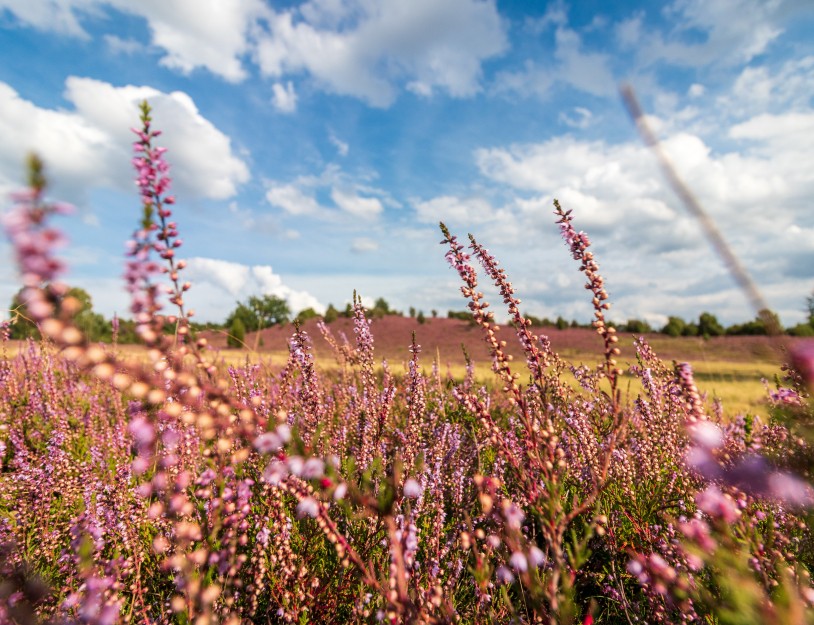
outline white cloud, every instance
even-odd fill
[[[581,37],[574,31],[567,28],[561,27],[557,29],[555,38],[556,46],[554,56],[561,64],[558,70],[558,78],[583,92],[598,96],[609,96],[614,94],[616,90],[615,81],[609,66],[610,57],[603,53],[588,52],[583,49]]]
[[[355,253],[366,253],[373,252],[379,249],[379,245],[376,241],[366,237],[362,237],[353,239],[351,246],[351,251]]]
[[[731,96],[723,99],[725,105],[750,112],[772,110],[780,108],[807,108],[814,94],[814,56],[807,56],[800,59],[792,59],[782,64],[779,68],[766,66],[749,66],[742,71],[735,82]]]
[[[383,206],[379,199],[372,197],[362,197],[354,193],[335,188],[331,192],[331,198],[340,209],[357,217],[368,219],[374,218],[383,211]]]
[[[372,3],[353,0],[347,2],[309,2],[298,11],[293,10],[277,13],[268,19],[269,31],[258,36],[256,60],[264,74],[274,77],[295,73],[306,72],[328,91],[361,98],[376,106],[387,106],[397,97],[396,83],[402,80],[421,86],[422,91],[440,88],[457,97],[466,97],[478,92],[482,61],[505,51],[507,44],[504,28],[493,1],[471,0],[417,0],[407,3],[396,0]]]
[[[238,185],[250,179],[247,165],[233,154],[230,140],[199,113],[192,99],[183,92],[163,93],[150,87],[115,87],[107,83],[91,79],[71,77],[66,80],[65,98],[75,106],[73,111],[45,109],[25,100],[10,86],[0,82],[0,134],[5,138],[0,147],[0,186],[19,185],[21,157],[28,151],[36,151],[43,157],[49,170],[55,193],[61,193],[66,200],[83,203],[90,188],[105,187],[129,191],[133,190],[131,156],[133,136],[129,129],[138,125],[138,103],[146,98],[153,108],[154,126],[168,129],[158,142],[168,148],[167,160],[173,167],[174,190],[181,196],[222,199],[235,195]]]
[[[331,132],[329,136],[329,140],[336,148],[339,155],[343,157],[347,156],[349,152],[349,144],[341,140],[332,132]]]
[[[260,0],[140,0],[0,0],[0,8],[10,11],[20,22],[36,28],[89,39],[81,21],[90,14],[104,17],[109,8],[145,19],[150,30],[152,46],[165,52],[159,63],[186,75],[201,67],[231,82],[241,81],[248,75],[242,59],[251,57],[266,75],[279,79],[287,75],[306,73],[328,91],[361,98],[376,106],[388,106],[395,98],[402,81],[425,94],[439,88],[456,97],[470,97],[480,89],[481,63],[508,48],[504,25],[493,0],[426,0],[369,2],[365,0],[323,0],[307,2],[298,7],[276,12]],[[293,110],[292,91],[280,81],[274,95],[287,113]],[[108,43],[120,50],[136,49],[113,37]]]
[[[314,197],[303,192],[303,190],[292,184],[281,184],[272,183],[266,194],[266,199],[274,206],[281,208],[288,213],[292,215],[316,215],[324,211]]]
[[[698,83],[693,83],[688,90],[688,95],[692,98],[698,98],[704,95],[706,91],[706,89],[703,85]]]
[[[384,211],[384,203],[397,205],[386,192],[369,184],[368,180],[376,176],[364,173],[351,176],[334,163],[325,168],[321,174],[300,176],[287,183],[272,181],[267,182],[266,199],[274,206],[282,209],[291,215],[306,215],[328,221],[336,221],[342,217],[369,220],[374,219]],[[328,206],[321,204],[317,197],[320,192],[329,194],[334,206]]]
[[[13,14],[19,21],[39,29],[87,39],[88,35],[81,25],[77,13],[96,12],[97,0],[75,0],[66,2],[57,0],[0,0],[0,10],[6,10]]]
[[[141,0],[137,3],[126,0],[0,0],[0,9],[8,9],[21,21],[38,29],[87,38],[88,34],[81,25],[82,18],[88,14],[105,15],[107,7],[144,18],[149,25],[153,45],[164,50],[166,54],[160,61],[163,65],[187,74],[200,67],[204,68],[230,81],[242,80],[247,76],[240,59],[248,52],[250,41],[249,35],[259,17],[268,12],[261,0],[176,0],[169,2],[162,0]]]
[[[282,277],[274,272],[270,265],[246,265],[219,259],[195,257],[188,259],[184,276],[194,284],[186,298],[190,306],[205,312],[209,319],[222,319],[233,309],[236,301],[242,301],[253,295],[272,295],[285,299],[293,311],[297,312],[306,308],[313,308],[320,313],[324,312],[325,306],[315,297],[306,291],[294,289],[284,283]]]
[[[773,151],[785,148],[801,149],[810,144],[810,138],[814,132],[814,110],[803,113],[793,112],[779,115],[767,114],[761,114],[731,128],[729,134],[733,138],[754,140],[766,142]]]
[[[134,39],[124,39],[114,35],[105,34],[103,37],[105,43],[110,51],[114,54],[120,54],[130,56],[143,52],[147,49],[143,44]]]
[[[280,83],[275,83],[272,88],[273,92],[272,102],[276,109],[283,113],[292,113],[296,111],[297,107],[297,95],[291,80],[284,85]]]
[[[584,129],[590,126],[593,122],[593,115],[590,110],[583,107],[574,107],[572,116],[565,112],[561,112],[559,118],[561,122],[570,127],[578,129]]]
[[[782,34],[784,24],[795,12],[804,10],[804,4],[790,0],[725,0],[714,2],[703,0],[676,0],[664,10],[665,18],[672,26],[671,32],[665,34],[654,29],[642,29],[638,34],[637,51],[640,61],[646,65],[661,61],[683,66],[700,66],[710,64],[735,65],[748,62],[764,52]],[[698,33],[704,34],[698,42]],[[624,28],[619,34],[624,37]]]
[[[642,317],[657,318],[659,314],[678,314],[689,318],[706,309],[714,309],[729,322],[751,317],[745,298],[734,288],[722,262],[705,241],[700,225],[692,219],[665,183],[648,149],[635,142],[616,144],[559,136],[544,142],[477,150],[474,156],[481,173],[505,191],[508,200],[499,211],[444,195],[415,205],[419,221],[446,219],[479,232],[481,243],[494,246],[500,260],[513,267],[562,266],[562,250],[550,251],[550,242],[533,247],[534,262],[528,259],[531,242],[551,235],[551,200],[557,196],[565,209],[574,209],[575,227],[588,231],[615,303],[611,318]],[[727,150],[714,150],[702,136],[669,130],[674,120],[666,120],[663,148],[718,225],[740,259],[764,288],[772,306],[782,314],[784,322],[793,323],[801,317],[802,300],[810,288],[810,268],[814,263],[814,220],[809,205],[814,192],[814,161],[807,138],[814,134],[814,113],[810,111],[757,115],[743,122],[717,129],[732,139]],[[523,299],[532,306],[574,306],[567,314],[588,317],[587,305],[573,304],[574,292],[562,296],[557,286],[557,271],[528,285]]]
[[[462,199],[455,196],[440,196],[427,201],[416,201],[414,205],[418,219],[422,222],[435,224],[442,222],[452,225],[483,224],[498,218],[498,211],[491,206],[489,202],[482,198],[475,197]]]
[[[610,56],[604,53],[589,52],[584,49],[581,38],[577,32],[562,25],[557,28],[555,34],[555,47],[552,58],[540,63],[530,60],[526,61],[522,70],[503,72],[498,75],[494,86],[497,92],[512,92],[546,98],[552,86],[559,83],[568,85],[582,92],[597,96],[612,96],[616,89],[614,76],[610,66]]]

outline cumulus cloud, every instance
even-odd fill
[[[764,52],[782,33],[786,22],[797,12],[804,11],[804,4],[790,0],[778,0],[771,2],[760,0],[730,0],[723,2],[708,2],[704,0],[677,0],[665,8],[665,16],[672,29],[666,33],[656,29],[635,27],[635,23],[627,22],[618,32],[623,42],[635,33],[638,58],[645,65],[662,62],[686,66],[700,66],[710,64],[735,65],[748,62]],[[704,37],[697,37],[697,33],[702,33]]]
[[[482,224],[498,218],[502,213],[498,213],[486,199],[475,197],[461,199],[455,196],[440,196],[426,201],[414,201],[417,218],[422,222],[436,224],[440,221],[452,225]]]
[[[79,15],[97,11],[97,2],[93,0],[75,0],[67,2],[61,2],[57,0],[0,0],[0,9],[7,11],[16,17],[20,22],[42,30],[52,31],[61,34],[87,39],[88,35],[80,23]]]
[[[348,192],[334,187],[331,194],[331,198],[340,209],[357,217],[365,219],[370,219],[375,217],[382,212],[383,208],[382,204],[379,199],[372,197],[363,197],[352,192]]]
[[[86,16],[104,16],[109,8],[146,19],[151,33],[151,43],[165,52],[161,64],[187,74],[200,67],[231,81],[242,80],[247,75],[240,58],[247,53],[251,41],[249,35],[257,19],[266,13],[267,9],[261,0],[229,0],[207,1],[204,6],[197,0],[175,0],[171,3],[160,0],[142,0],[136,3],[125,0],[0,0],[0,8],[10,11],[21,22],[39,29],[85,38],[90,38],[81,23]]]
[[[43,157],[49,169],[55,191],[67,199],[81,204],[85,202],[88,189],[102,186],[128,191],[132,189],[131,146],[134,138],[129,128],[138,125],[138,103],[147,98],[153,108],[155,125],[173,129],[161,138],[161,143],[169,149],[167,159],[173,167],[174,189],[182,196],[222,199],[234,196],[239,185],[249,179],[249,170],[245,163],[234,155],[230,139],[201,115],[191,98],[183,92],[164,93],[150,87],[129,86],[117,87],[104,82],[85,78],[69,77],[66,82],[65,99],[73,104],[73,110],[41,108],[23,98],[9,85],[0,82],[0,134],[5,138],[0,147],[0,186],[16,185],[20,178],[20,159],[27,151],[36,151]]]
[[[272,103],[277,110],[283,113],[292,113],[296,111],[297,107],[297,95],[291,80],[284,85],[280,83],[275,83],[272,88],[273,90]]]
[[[103,37],[105,43],[110,51],[114,54],[120,54],[130,56],[143,52],[147,49],[143,44],[134,39],[129,38],[125,39],[117,36],[108,34]]]
[[[548,97],[551,89],[558,84],[564,84],[584,93],[596,96],[609,96],[615,94],[616,84],[610,64],[609,54],[585,50],[581,36],[575,31],[564,25],[556,27],[553,58],[540,62],[527,59],[522,70],[501,72],[496,79],[494,87],[497,93],[509,92],[535,96],[543,98]]]
[[[766,66],[751,66],[744,68],[736,80],[731,96],[723,99],[729,107],[733,106],[750,111],[773,109],[780,107],[807,108],[814,94],[814,56],[807,56],[800,59],[793,59],[781,64],[779,68]]]
[[[153,48],[163,51],[161,65],[188,74],[201,67],[227,80],[237,82],[246,78],[245,57],[254,60],[265,75],[280,79],[288,75],[306,73],[321,87],[331,92],[357,97],[377,106],[387,106],[395,99],[401,82],[411,85],[411,90],[427,94],[438,88],[456,97],[468,97],[480,90],[481,62],[503,52],[508,46],[504,25],[493,0],[417,0],[407,3],[397,0],[372,3],[361,0],[313,0],[292,8],[276,11],[260,0],[233,0],[207,1],[203,7],[198,0],[141,0],[0,0],[0,8],[11,12],[21,24],[70,36],[90,38],[82,23],[88,16],[103,17],[111,9],[140,17],[147,21]],[[289,85],[280,81],[275,86],[275,101],[284,112],[292,111],[296,101]],[[136,51],[131,43],[108,39],[113,49]]]
[[[437,87],[456,97],[471,96],[479,90],[482,61],[505,51],[507,44],[504,27],[493,1],[476,0],[450,0],[443,2],[420,0],[407,3],[397,0],[369,3],[356,0],[344,3],[320,1],[306,3],[301,9],[278,12],[268,19],[268,31],[260,34],[255,58],[264,74],[275,77],[306,71],[322,87],[332,92],[361,98],[376,106],[388,106],[397,96],[397,83],[402,80],[419,86],[425,93]]]
[[[384,211],[384,202],[393,203],[387,193],[369,184],[370,173],[352,176],[335,165],[328,165],[320,175],[300,176],[290,182],[268,181],[267,186],[266,198],[269,203],[291,215],[306,215],[324,220],[334,221],[344,216],[369,221],[378,217]],[[321,192],[326,192],[333,202],[333,206],[323,205],[318,200],[316,195]]]
[[[219,259],[195,257],[189,259],[185,272],[186,276],[194,285],[187,298],[190,305],[206,312],[207,317],[216,318],[225,317],[233,308],[236,301],[242,301],[253,295],[273,295],[286,300],[294,313],[309,307],[320,313],[324,312],[325,306],[315,297],[306,291],[296,290],[284,283],[282,277],[274,272],[270,265],[246,265]]]
[[[283,184],[271,183],[266,193],[266,198],[271,205],[282,209],[286,212],[292,215],[317,215],[325,211],[313,196],[307,194],[300,188],[293,184]]]
[[[474,157],[479,170],[508,198],[498,211],[485,202],[462,201],[455,196],[441,196],[413,204],[419,221],[445,219],[482,233],[478,238],[503,250],[499,256],[507,265],[526,266],[528,252],[518,253],[509,233],[527,242],[552,235],[551,202],[556,196],[566,209],[573,209],[577,228],[584,228],[593,239],[616,304],[612,318],[640,317],[656,321],[665,313],[694,317],[702,310],[713,309],[730,322],[748,318],[752,313],[714,252],[708,246],[699,225],[689,215],[664,182],[647,148],[635,142],[613,143],[581,140],[565,135],[541,142],[475,150]],[[812,288],[800,284],[800,278],[810,280],[810,267],[814,265],[814,221],[810,209],[810,197],[814,194],[813,159],[806,139],[814,132],[814,115],[810,110],[773,115],[760,114],[722,130],[731,139],[727,149],[714,149],[704,136],[670,130],[671,123],[664,123],[666,134],[662,145],[678,171],[716,221],[742,261],[761,285],[766,285],[766,296],[787,323],[799,321],[803,297]],[[559,301],[562,288],[556,270],[538,278],[526,292],[526,303]],[[561,266],[561,249],[552,254],[547,243],[535,252],[535,264]],[[559,309],[586,318],[587,306],[573,305],[574,291],[559,303],[575,307]]]

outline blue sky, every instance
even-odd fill
[[[444,261],[437,223],[441,219],[462,238],[470,231],[500,259],[530,315],[589,319],[591,304],[555,226],[550,202],[556,196],[591,237],[614,304],[611,319],[644,318],[658,326],[674,313],[691,319],[708,310],[729,324],[754,315],[693,221],[665,184],[621,105],[617,87],[624,80],[634,85],[665,148],[786,324],[802,321],[805,298],[814,288],[814,150],[810,149],[814,129],[814,12],[805,0],[677,0],[673,2],[498,2],[479,0],[320,0],[274,3],[257,0],[59,0],[0,0],[0,195],[20,187],[24,154],[34,149],[46,159],[54,196],[76,204],[77,214],[61,222],[72,242],[64,252],[71,269],[67,280],[88,289],[99,312],[126,314],[128,302],[120,281],[124,243],[136,225],[139,208],[130,165],[131,126],[137,125],[137,103],[148,98],[172,168],[187,276],[194,283],[188,299],[202,320],[223,320],[236,301],[261,292],[286,297],[294,309],[346,304],[354,289],[367,298],[385,297],[396,309],[463,309],[457,278]],[[18,287],[5,243],[0,298],[8,302]]]

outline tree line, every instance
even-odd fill
[[[327,324],[341,317],[353,317],[353,307],[349,302],[342,310],[329,303],[324,315],[320,315],[312,308],[305,309],[293,315],[287,300],[274,295],[250,296],[244,302],[236,302],[235,307],[223,322],[191,323],[192,331],[217,330],[227,332],[229,347],[243,347],[246,335],[277,325],[293,322],[301,323],[321,316]],[[687,336],[712,337],[730,335],[767,335],[775,328],[794,336],[814,336],[814,293],[806,299],[807,321],[784,329],[777,314],[767,310],[762,311],[751,321],[724,326],[713,313],[702,312],[697,319],[688,321],[678,316],[669,316],[666,324],[660,328],[654,328],[646,320],[630,319],[625,322],[607,322],[619,331],[641,334],[658,332],[672,337]],[[133,320],[116,318],[109,320],[93,310],[92,297],[83,289],[74,286],[65,294],[77,299],[82,305],[75,319],[77,325],[91,341],[130,343],[139,343]],[[11,300],[10,321],[5,324],[10,338],[15,339],[39,338],[39,332],[35,324],[28,318],[21,290]],[[533,327],[562,329],[575,328],[590,328],[591,324],[582,324],[575,320],[568,320],[559,315],[555,320],[528,315]],[[405,316],[403,312],[393,309],[385,299],[380,297],[368,311],[370,318],[381,318],[387,316]],[[472,313],[466,310],[461,311],[449,310],[446,318],[473,322]],[[423,311],[410,307],[407,314],[419,323],[424,323],[427,318]],[[175,330],[175,326],[169,323],[164,331],[172,334]],[[433,319],[438,317],[438,311],[433,309],[430,313]]]

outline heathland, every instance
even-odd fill
[[[347,318],[274,327],[242,336],[243,350],[227,349],[223,333],[194,334],[184,300],[183,259],[166,163],[145,101],[133,150],[142,207],[125,261],[132,330],[143,345],[99,344],[82,332],[83,301],[60,280],[64,269],[54,252],[60,237],[49,218],[66,207],[47,202],[42,162],[31,158],[29,184],[4,220],[24,287],[20,293],[27,319],[45,339],[23,345],[4,341],[0,365],[0,622],[33,625],[348,623],[504,624],[687,623],[724,625],[814,623],[814,488],[814,342],[786,337],[636,338],[605,321],[611,304],[587,235],[574,227],[577,218],[554,201],[555,220],[592,300],[592,329],[534,329],[499,262],[473,237],[465,247],[442,223],[446,259],[460,280],[471,320],[375,318],[355,296]],[[499,325],[477,285],[490,281],[500,294],[510,326]]]

